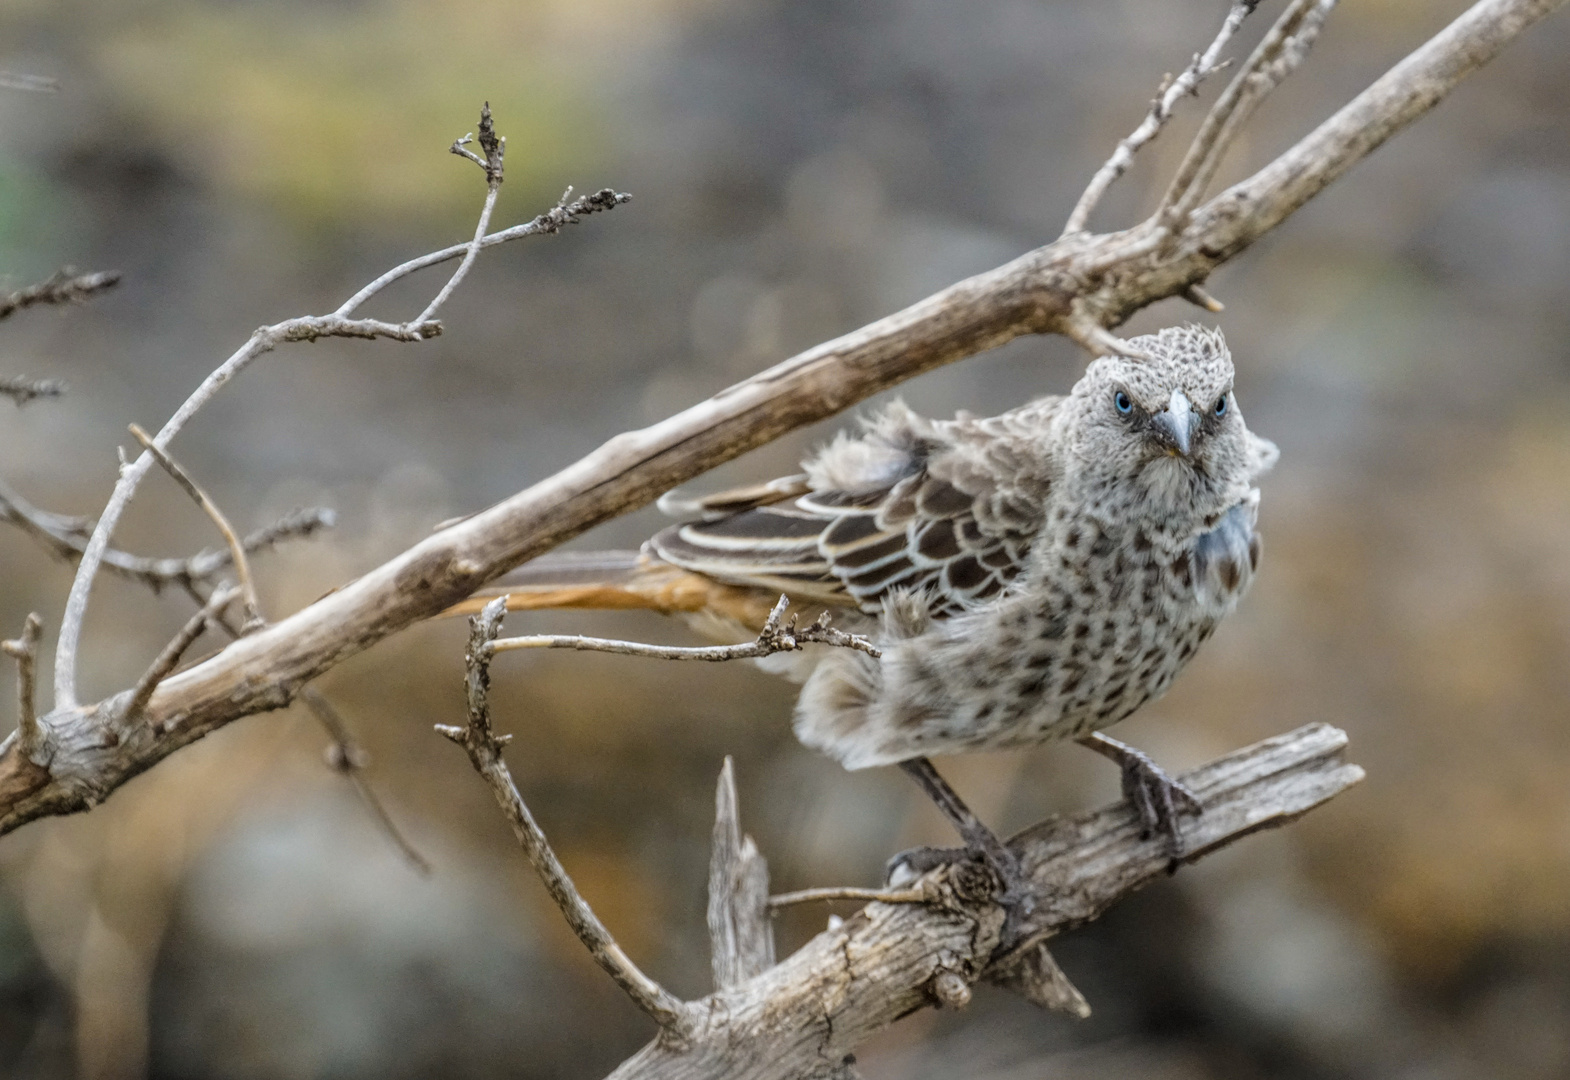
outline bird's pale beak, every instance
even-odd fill
[[[1173,390],[1167,409],[1151,417],[1161,439],[1170,451],[1186,457],[1190,454],[1193,433],[1198,423],[1199,417],[1193,410],[1189,401],[1181,390]]]

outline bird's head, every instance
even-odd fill
[[[1151,500],[1156,510],[1193,505],[1207,513],[1231,504],[1247,490],[1253,477],[1274,461],[1275,447],[1248,431],[1233,393],[1233,361],[1220,331],[1190,325],[1170,328],[1128,341],[1142,356],[1109,355],[1095,360],[1072,392],[1077,431],[1073,451],[1083,475],[1093,483],[1123,490],[1128,496]]]

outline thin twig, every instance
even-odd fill
[[[334,771],[346,775],[378,825],[414,870],[423,877],[432,874],[432,866],[399,829],[364,773],[370,757],[353,738],[343,717],[327,697],[310,685],[300,688],[298,695],[333,740],[327,751],[326,762]],[[234,641],[242,636],[241,629],[231,624],[226,613],[220,611],[213,614],[209,624],[215,626]],[[186,582],[183,587],[199,608],[207,605],[209,599],[193,584]]]
[[[472,240],[459,266],[419,317],[420,322],[432,319],[466,276],[477,258],[488,229],[504,174],[505,137],[499,137],[495,134],[489,102],[482,106],[479,130],[479,143],[486,152],[484,159],[463,147],[473,139],[469,134],[454,142],[450,151],[477,162],[485,172],[487,180],[487,192]]]
[[[233,562],[228,547],[204,550],[186,558],[137,556],[111,547],[105,553],[102,568],[139,583],[157,592],[171,585],[185,586],[207,581],[223,571]],[[0,521],[13,523],[44,545],[53,555],[73,562],[80,557],[94,528],[94,519],[53,513],[36,507],[0,480]],[[242,541],[242,547],[249,555],[291,538],[308,538],[318,531],[334,527],[337,515],[329,508],[297,508],[273,523],[250,533]]]
[[[647,976],[629,959],[576,889],[520,795],[500,754],[509,737],[494,734],[488,704],[490,649],[498,634],[506,611],[504,598],[498,598],[469,620],[471,628],[466,656],[468,721],[465,727],[438,725],[436,730],[465,749],[474,768],[488,784],[507,818],[521,847],[569,924],[596,961],[636,1004],[670,1034],[683,1035],[691,1029],[693,1018],[690,1007]]]
[[[422,876],[428,876],[433,872],[430,863],[402,833],[364,774],[369,756],[354,740],[342,716],[328,698],[313,687],[307,686],[301,689],[299,695],[333,741],[328,751],[328,765],[349,779],[382,830],[399,850],[410,865]]]
[[[1211,313],[1220,313],[1225,310],[1225,305],[1213,296],[1199,284],[1195,283],[1186,287],[1182,294],[1183,298]]]
[[[783,594],[772,610],[759,636],[754,641],[724,646],[675,647],[574,635],[531,635],[493,640],[487,647],[489,653],[538,648],[564,648],[672,660],[690,660],[714,662],[767,657],[781,652],[800,651],[806,644],[821,644],[854,649],[879,658],[882,652],[867,638],[831,628],[827,612],[806,627],[797,627],[794,614],[788,623],[782,618],[790,600]]]
[[[9,396],[19,407],[41,397],[57,397],[65,393],[67,386],[63,381],[52,379],[39,379],[27,376],[0,376],[0,395]]]
[[[1204,195],[1228,149],[1261,103],[1305,58],[1337,0],[1292,0],[1209,111],[1161,200],[1155,216],[1171,235],[1181,230]]]
[[[1133,132],[1122,140],[1088,185],[1070,215],[1064,229],[1064,236],[1084,231],[1091,214],[1109,189],[1128,169],[1140,149],[1155,138],[1170,119],[1178,102],[1185,96],[1197,93],[1200,82],[1226,64],[1219,59],[1222,50],[1235,34],[1245,18],[1254,10],[1259,0],[1238,0],[1231,7],[1216,37],[1203,53],[1195,55],[1190,64],[1177,77],[1166,82],[1153,101],[1145,118]]]
[[[4,71],[0,71],[0,89],[8,89],[32,92],[52,93],[59,89],[59,81],[51,77]]]
[[[432,321],[399,324],[347,317],[363,300],[405,274],[468,251],[470,243],[403,264],[360,291],[332,315],[301,317],[258,329],[243,346],[210,373],[153,438],[158,447],[165,447],[221,388],[250,363],[283,343],[309,341],[328,336],[419,342],[441,334],[441,323]],[[124,468],[84,550],[66,602],[55,658],[54,703],[57,709],[76,708],[76,669],[81,632],[94,579],[103,562],[112,534],[154,459],[148,451]],[[480,248],[538,233],[558,231],[563,225],[577,220],[576,214],[608,209],[630,198],[606,189],[567,208],[559,207],[530,223],[487,238]]]
[[[769,911],[774,912],[786,907],[805,903],[835,901],[847,901],[897,903],[922,903],[931,902],[933,898],[926,889],[919,887],[899,889],[875,889],[848,887],[825,887],[801,890],[772,896],[768,899]]]
[[[45,749],[46,735],[41,726],[36,711],[35,681],[37,646],[41,632],[41,619],[35,612],[27,616],[20,639],[0,641],[0,650],[17,661],[18,715],[17,735],[20,752],[36,764],[42,764],[38,759]]]
[[[122,713],[122,720],[129,722],[139,717],[158,686],[175,668],[186,651],[213,621],[221,619],[223,611],[240,591],[226,584],[216,590],[201,610],[191,617],[172,640],[165,647],[135,685]]]
[[[1083,304],[1075,304],[1069,316],[1063,320],[1062,333],[1095,356],[1118,355],[1141,360],[1150,360],[1148,354],[1106,329]]]
[[[119,272],[101,272],[77,275],[68,267],[57,272],[45,281],[14,292],[0,293],[0,321],[18,311],[38,304],[62,304],[79,302],[118,283],[120,279]]]
[[[224,538],[232,559],[243,599],[244,619],[242,634],[264,625],[265,621],[260,610],[259,601],[243,543],[221,510],[180,464],[154,443],[153,439],[138,424],[129,424],[129,430],[143,447],[198,505],[214,524]]]
[[[631,195],[605,188],[564,205],[559,204],[530,221],[487,235],[478,246],[483,249],[533,235],[554,235],[567,225],[576,224],[585,216],[610,210],[631,200]],[[398,280],[424,269],[466,255],[472,246],[472,241],[451,246],[408,261],[388,271],[362,288],[340,307],[335,314],[347,317],[372,297]]]

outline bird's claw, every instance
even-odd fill
[[[992,899],[1006,911],[1000,949],[1006,950],[1016,943],[1023,929],[1024,921],[1035,910],[1035,899],[1020,865],[1007,848],[1002,848],[1002,857],[996,857],[981,847],[940,848],[923,846],[902,851],[888,860],[885,869],[885,883],[892,887],[905,885],[934,869],[967,862],[986,869],[996,881],[997,888]]]
[[[1166,842],[1174,870],[1184,853],[1179,817],[1184,812],[1197,816],[1203,811],[1202,803],[1190,789],[1167,773],[1145,753],[1128,747],[1121,761],[1121,784],[1124,797],[1134,808],[1141,822],[1141,839],[1147,839],[1154,835],[1161,835]]]

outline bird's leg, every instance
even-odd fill
[[[888,864],[891,876],[902,865],[918,873],[942,864],[979,855],[993,871],[1004,887],[998,901],[1009,911],[1004,933],[1005,940],[1034,906],[1018,859],[996,834],[975,815],[925,756],[900,762],[900,767],[918,784],[961,835],[967,847],[963,849],[922,848],[896,855]]]
[[[1120,767],[1123,794],[1136,810],[1142,825],[1142,839],[1159,832],[1166,840],[1174,869],[1183,852],[1178,816],[1184,810],[1196,815],[1202,813],[1202,804],[1192,791],[1164,771],[1144,752],[1097,731],[1079,737],[1076,741],[1116,762]]]

